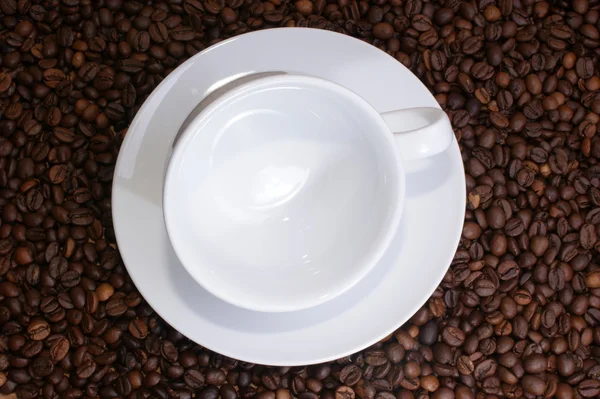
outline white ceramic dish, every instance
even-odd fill
[[[287,71],[307,74],[327,79],[348,87],[371,103],[379,112],[412,107],[437,107],[436,101],[415,76],[393,58],[366,43],[336,33],[302,28],[285,28],[255,32],[225,41],[195,56],[167,77],[145,102],[130,127],[119,154],[113,185],[113,210],[114,226],[121,254],[134,283],[148,302],[166,322],[194,341],[221,354],[250,362],[273,365],[312,364],[336,359],[363,349],[389,334],[406,321],[424,304],[444,276],[457,247],[463,224],[465,200],[464,172],[458,145],[454,142],[448,151],[423,161],[406,163],[406,197],[402,221],[389,249],[371,273],[346,293],[322,305],[307,310],[285,313],[261,313],[238,308],[215,297],[195,283],[177,259],[168,239],[162,215],[163,178],[175,135],[190,112],[205,96],[226,83],[250,73],[273,71]]]
[[[213,295],[242,308],[266,312],[298,311],[324,303],[347,291],[371,271],[388,247],[398,227],[405,197],[405,175],[400,153],[415,157],[432,156],[448,148],[455,138],[447,115],[438,108],[411,108],[379,114],[368,102],[347,88],[320,78],[295,74],[260,76],[255,74],[253,79],[235,85],[209,104],[201,103],[201,110],[178,136],[165,178],[163,208],[167,232],[176,255],[193,278]],[[439,149],[422,155],[422,148]]]

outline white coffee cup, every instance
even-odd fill
[[[402,161],[424,158],[444,151],[455,137],[445,112],[436,108],[418,108],[379,113],[359,95],[335,83],[314,77],[290,74],[258,74],[233,82],[209,96],[209,101],[189,118],[175,144],[166,174],[163,203],[165,224],[173,247],[182,264],[196,281],[214,295],[237,306],[257,311],[277,312],[298,310],[314,306],[336,297],[357,283],[377,264],[398,228],[405,194],[405,176]]]

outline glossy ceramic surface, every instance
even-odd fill
[[[229,90],[208,106],[190,123],[179,139],[169,162],[164,191],[164,212],[167,231],[178,258],[198,283],[215,295],[237,306],[253,310],[274,312],[299,310],[317,305],[338,296],[362,279],[379,260],[395,234],[400,218],[404,196],[405,178],[395,141],[385,121],[366,101],[342,86],[318,78],[284,74],[258,78]]]
[[[339,358],[365,348],[392,332],[411,317],[425,302],[444,276],[456,250],[463,224],[465,197],[464,170],[456,141],[449,150],[429,159],[406,163],[406,192],[403,216],[389,249],[371,273],[344,294],[322,305],[302,311],[283,313],[262,313],[241,309],[219,299],[200,287],[185,270],[175,255],[168,239],[162,215],[163,178],[177,131],[188,115],[205,96],[228,82],[249,74],[276,70],[303,73],[327,79],[347,87],[367,100],[379,112],[412,107],[437,107],[436,101],[414,75],[392,57],[361,41],[331,32],[296,28],[286,28],[255,32],[223,42],[192,58],[166,78],[145,102],[129,129],[118,158],[113,187],[113,209],[114,225],[121,254],[133,281],[148,302],[164,320],[189,338],[214,351],[246,361],[274,365],[312,364]]]

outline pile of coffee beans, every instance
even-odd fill
[[[600,136],[600,0],[57,0],[0,0],[0,395],[16,394],[17,398],[123,398],[282,399],[387,399],[600,398]],[[407,324],[380,343],[357,354],[330,363],[306,367],[269,367],[241,362],[204,350],[164,323],[135,289],[118,254],[111,218],[110,188],[117,152],[131,120],[147,96],[166,75],[192,55],[225,38],[250,31],[281,26],[329,29],[360,38],[389,53],[422,79],[451,118],[464,158],[468,193],[467,210],[461,242],[448,274],[430,299]]]

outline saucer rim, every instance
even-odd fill
[[[214,348],[203,343],[190,338],[193,341],[197,342],[201,345],[206,348],[230,357],[260,364],[266,364],[282,366],[291,366],[301,364],[314,364],[334,360],[362,350],[388,336],[410,318],[428,299],[442,280],[448,269],[454,256],[455,249],[446,256],[447,260],[445,268],[439,268],[436,278],[431,280],[436,282],[430,285],[432,288],[422,300],[416,301],[409,316],[397,319],[390,323],[393,325],[384,331],[369,334],[368,340],[362,333],[362,342],[350,345],[344,350],[334,354],[329,354],[325,356],[309,356],[310,360],[306,358],[303,353],[294,352],[296,357],[303,357],[303,360],[295,361],[290,359],[284,360],[281,359],[275,360],[273,355],[267,356],[262,352],[257,356],[252,356],[253,358],[237,353],[231,353],[227,348],[227,344],[222,348]],[[313,35],[325,34],[324,41],[331,40],[335,37],[339,40],[345,41],[345,44],[352,45],[361,45],[365,51],[368,46],[371,50],[380,51],[368,44],[356,39],[342,34],[320,30],[307,28],[275,28],[277,29],[262,30],[231,38],[215,45],[192,57],[188,61],[197,59],[215,48],[240,40],[246,40],[252,37],[257,37],[261,35],[278,34],[282,32],[274,32],[285,30],[290,31],[289,35],[295,35],[300,31],[311,31]],[[116,173],[120,168],[120,164],[125,162],[125,153],[120,151],[115,170],[115,179],[113,182],[113,195],[112,200],[113,206],[112,210],[113,214],[119,213],[127,215],[127,210],[120,210],[117,200],[122,196],[125,196],[127,189],[118,187],[121,179]],[[449,150],[454,152],[458,158],[457,162],[452,161],[452,166],[457,168],[455,172],[457,177],[460,171],[460,179],[461,187],[454,187],[453,190],[457,190],[461,205],[466,202],[466,188],[464,176],[464,167],[460,157],[460,152],[457,143],[455,139]],[[157,296],[149,295],[148,297],[144,297],[148,303],[165,322],[169,323],[170,313],[166,311],[163,311],[162,306],[155,306],[151,305],[157,300]],[[460,224],[460,228],[455,234],[455,239],[451,240],[454,248],[456,248],[460,240],[465,209],[462,205],[461,207],[451,211],[456,212],[455,216],[459,216]],[[134,126],[135,120],[142,117],[151,97],[157,93],[169,80],[168,76],[159,85],[148,98],[142,106],[130,126]],[[121,251],[122,257],[125,265],[134,263],[135,256],[129,257],[129,251]],[[129,132],[132,134],[127,134],[121,146],[124,147],[133,140],[133,132]],[[133,276],[141,271],[131,272],[132,268],[126,266],[133,282],[139,287],[136,283],[137,278]],[[433,97],[421,82],[425,97],[426,94],[429,98],[429,102],[433,105]],[[124,242],[123,238],[119,239],[119,228],[115,222],[115,234],[118,242]],[[403,65],[393,60],[398,69],[404,69],[408,71]],[[178,327],[174,324],[172,324],[174,328],[183,329],[191,331],[189,328]],[[138,155],[134,148],[129,151],[134,151],[134,157]],[[239,334],[247,335],[251,333],[243,332]],[[204,95],[208,95],[211,91],[207,91]],[[120,189],[125,191],[119,195]],[[379,112],[379,107],[375,107]],[[138,289],[142,294],[142,289]],[[157,309],[161,308],[160,313]],[[268,360],[269,356],[273,359]]]

